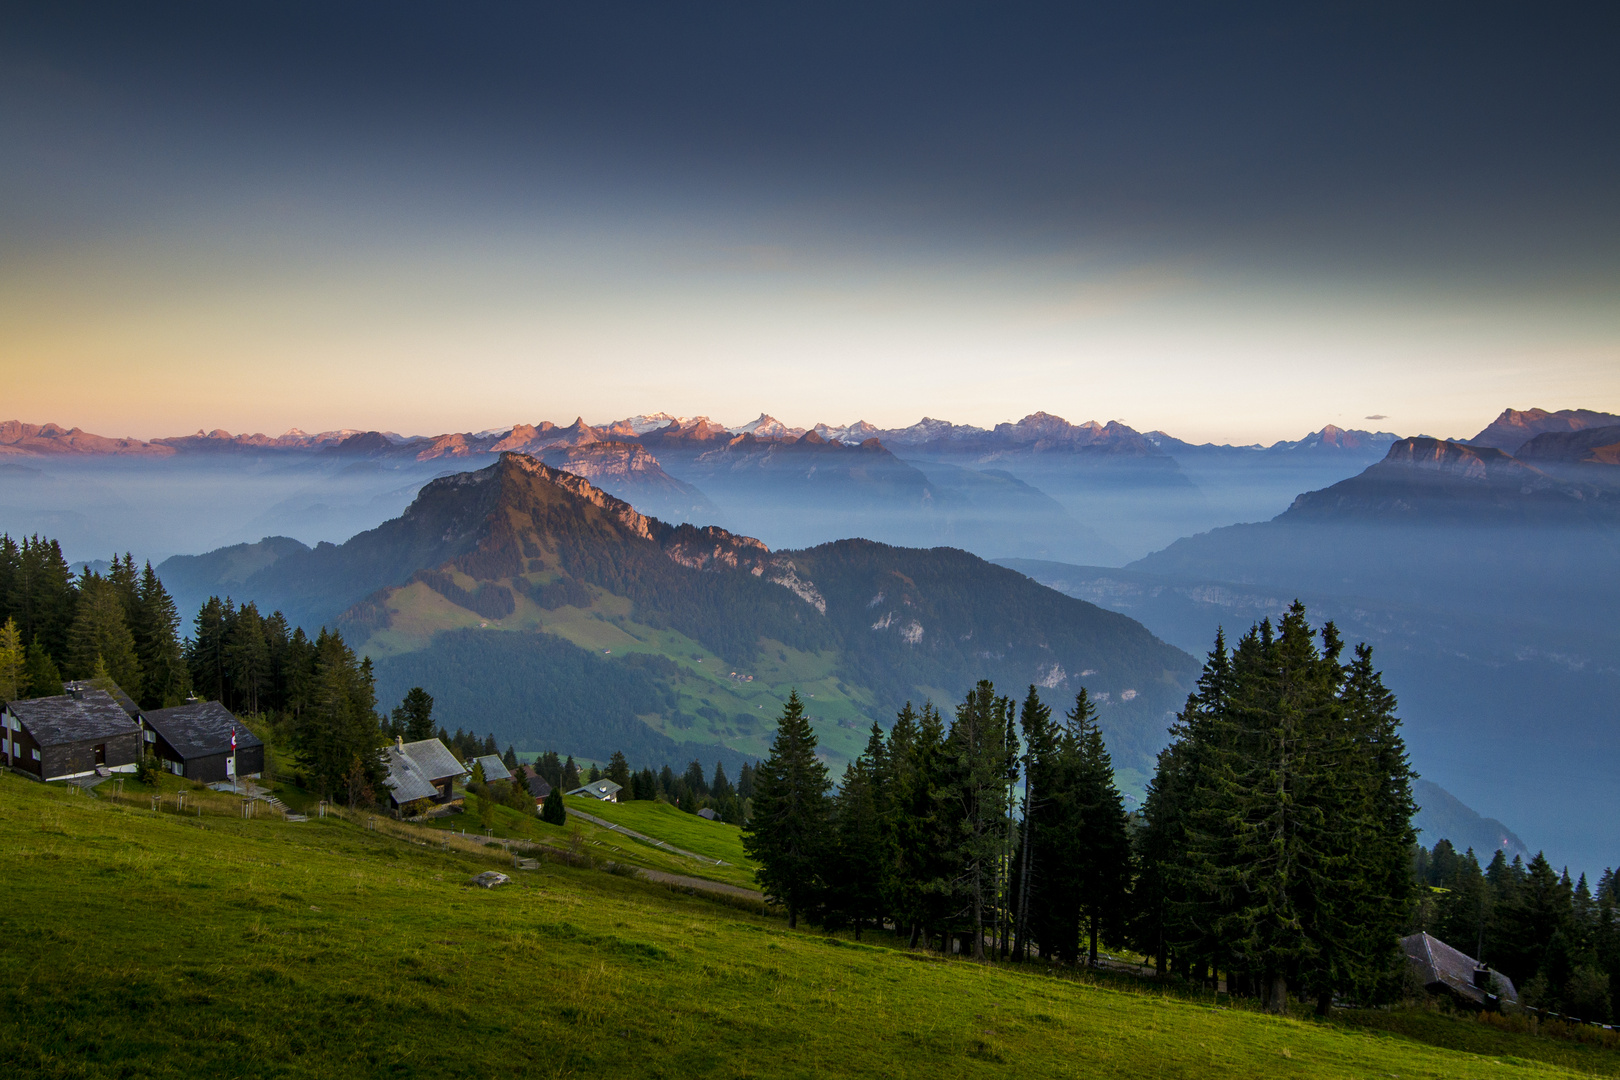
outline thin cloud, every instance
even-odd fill
[[[1366,420],[1378,421],[1388,419],[1388,416],[1384,414],[1374,414],[1363,417]]]

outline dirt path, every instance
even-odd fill
[[[716,893],[762,902],[765,898],[761,892],[734,885],[647,869],[640,869],[638,876],[650,881],[673,886],[689,888],[694,891]]]

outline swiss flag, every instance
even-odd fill
[[[231,741],[230,746],[233,753],[237,747],[237,742],[236,733],[233,726],[231,734]]]

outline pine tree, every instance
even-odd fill
[[[563,799],[563,792],[560,786],[553,786],[552,790],[545,798],[540,815],[542,820],[552,825],[561,826],[565,825],[567,815]]]
[[[57,666],[51,656],[39,642],[35,641],[29,645],[24,666],[24,675],[27,686],[26,697],[39,697],[59,695],[63,693],[63,681]]]
[[[433,738],[434,724],[432,714],[434,698],[421,687],[413,687],[403,698],[400,705],[393,710],[392,717],[394,723],[400,730],[405,741],[415,742]]]
[[[226,664],[226,625],[235,618],[235,607],[229,598],[222,602],[216,595],[204,603],[195,618],[193,634],[187,641],[186,656],[192,684],[197,695],[204,700],[224,701],[227,689]],[[312,656],[309,664],[313,670],[319,662]],[[314,692],[311,684],[306,689],[306,693]]]
[[[981,680],[956,710],[955,721],[943,745],[942,789],[951,832],[951,849],[956,867],[953,883],[958,905],[971,929],[973,959],[983,961],[986,919],[999,892],[1003,845],[1009,748],[1006,744],[1007,718],[1013,706],[1007,698],[997,696],[990,681]]]
[[[1034,834],[1035,821],[1045,795],[1045,786],[1055,750],[1055,736],[1051,721],[1051,709],[1041,702],[1035,686],[1031,684],[1018,716],[1025,750],[1023,761],[1024,792],[1022,805],[1021,838],[1015,868],[1015,932],[1017,940],[1016,958],[1022,960],[1029,955],[1031,898],[1034,890],[1041,887],[1046,852],[1036,845]]]
[[[1089,964],[1097,966],[1100,935],[1105,929],[1114,934],[1124,929],[1132,871],[1128,821],[1122,797],[1116,787],[1112,763],[1087,695],[1083,687],[1067,717],[1076,749],[1075,789],[1078,827],[1076,892],[1088,935]]]
[[[124,606],[116,587],[106,579],[88,572],[81,580],[77,611],[69,633],[68,665],[75,678],[86,678],[92,675],[98,658],[104,661],[111,678],[127,693],[138,697],[141,692],[141,673],[133,636],[125,620]]]
[[[269,685],[271,674],[269,648],[265,638],[263,622],[255,603],[243,604],[225,633],[224,659],[230,690],[230,706],[253,713],[259,712],[261,692]]]
[[[131,629],[142,674],[140,704],[153,709],[181,704],[190,688],[190,674],[185,662],[180,635],[180,616],[176,606],[148,561],[140,577]]]
[[[563,767],[561,782],[558,786],[565,791],[574,791],[582,786],[581,776],[573,758],[569,754]]]
[[[755,876],[769,899],[786,907],[791,928],[796,927],[799,914],[816,910],[822,894],[821,870],[829,816],[828,791],[831,785],[825,764],[816,757],[817,742],[795,689],[785,705],[769,757],[756,770],[753,817],[743,834],[744,849],[759,865]]]
[[[8,616],[0,630],[0,705],[21,698],[26,678],[25,671],[26,651],[23,646],[20,632],[14,619]]]
[[[617,784],[624,789],[629,789],[631,782],[631,775],[627,761],[622,752],[616,750],[612,755],[607,769],[604,775],[609,780]]]
[[[865,751],[847,767],[842,783],[833,801],[832,842],[829,846],[827,866],[821,874],[827,884],[824,923],[830,927],[853,925],[857,939],[866,923],[881,923],[885,866],[879,788],[885,754],[882,729],[874,723]]]

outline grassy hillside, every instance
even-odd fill
[[[1151,992],[937,959],[785,929],[782,922],[619,876],[547,863],[493,892],[468,887],[470,876],[498,865],[491,857],[401,839],[335,818],[300,823],[153,812],[0,775],[0,856],[6,865],[0,936],[0,1074],[36,1077],[629,1076],[815,1077],[830,1076],[1159,1076],[1477,1077],[1577,1075],[1529,1057],[1538,1051],[1603,1074],[1617,1073],[1614,1054],[1504,1034],[1487,1057],[1424,1045],[1407,1037],[1303,1020],[1284,1021]]]

